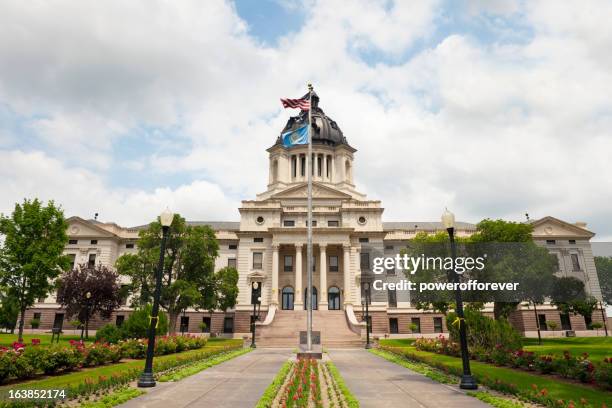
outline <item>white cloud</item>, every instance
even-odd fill
[[[279,40],[277,47],[264,46],[250,37],[232,5],[224,2],[87,2],[41,3],[5,2],[0,20],[0,101],[30,120],[36,138],[30,144],[37,153],[4,150],[3,155],[12,161],[0,207],[7,208],[26,195],[56,198],[68,208],[85,216],[97,211],[107,218],[130,225],[152,216],[170,201],[192,219],[237,219],[236,204],[226,196],[250,199],[267,184],[267,147],[271,146],[291,112],[281,111],[278,98],[301,96],[308,81],[314,82],[324,110],[337,121],[356,152],[356,178],[360,188],[372,198],[382,199],[387,220],[436,220],[444,205],[454,209],[459,218],[475,221],[487,216],[519,219],[528,211],[533,218],[546,215],[589,222],[594,230],[612,236],[612,214],[606,205],[612,197],[609,130],[612,124],[612,31],[605,20],[609,4],[574,2],[466,2],[468,18],[479,19],[481,13],[523,19],[514,23],[531,28],[534,36],[516,43],[488,41],[452,31],[437,43],[419,50],[416,45],[433,39],[442,10],[439,2],[336,1],[305,1],[306,23],[300,30]],[[147,191],[122,189],[105,178],[119,139],[139,126],[174,130],[190,144],[184,151],[172,147],[176,140],[155,136],[165,147],[144,159],[127,160],[123,165],[133,172],[151,168],[158,174],[188,174],[198,182]],[[407,51],[412,51],[409,61],[368,63],[361,56],[370,53],[398,60]],[[0,146],[8,146],[21,135],[2,130]]]

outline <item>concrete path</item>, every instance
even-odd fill
[[[372,407],[379,408],[389,407],[456,408],[482,408],[491,407],[475,398],[463,394],[458,388],[438,383],[422,375],[370,353],[362,349],[344,350],[329,350],[329,356],[340,372],[348,387],[359,401],[362,408]]]
[[[131,400],[119,406],[129,408],[219,407],[246,408],[253,408],[282,365],[292,354],[291,349],[263,349],[259,348],[251,352],[215,366],[177,382],[159,383],[145,395]]]

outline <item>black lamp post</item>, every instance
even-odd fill
[[[256,348],[255,337],[256,339],[256,322],[258,319],[259,313],[259,309],[261,305],[261,297],[259,296],[259,292],[260,282],[253,282],[252,285],[253,292],[252,290],[253,313],[251,318],[252,340],[250,347],[252,348]]]
[[[87,291],[85,295],[86,300],[85,301],[85,321],[82,327],[81,338],[81,342],[84,338],[84,334],[87,339],[88,339],[88,326],[90,310],[90,302],[91,296],[92,296],[90,291]]]
[[[455,291],[456,312],[459,325],[460,341],[463,371],[460,384],[460,388],[473,390],[478,388],[476,381],[471,374],[467,338],[466,326],[465,324],[461,292],[458,286]],[[443,224],[449,235],[451,247],[451,256],[453,260],[456,258],[456,245],[454,237],[455,218],[453,214],[446,209],[441,218]],[[459,276],[453,268],[452,276],[453,282],[458,283],[459,281]]]
[[[369,349],[371,348],[370,339],[370,320],[368,304],[369,304],[369,296],[370,286],[369,282],[364,282],[363,284],[365,292],[365,308],[366,330],[366,340],[365,349]]]
[[[160,220],[162,227],[162,238],[160,248],[160,254],[158,266],[156,273],[156,283],[153,304],[150,319],[150,325],[148,335],[148,345],[144,370],[137,383],[138,387],[154,387],[156,383],[153,376],[153,361],[155,342],[156,329],[158,325],[158,318],[162,279],[162,274],[166,243],[170,227],[174,217],[173,213],[166,209],[160,216]]]

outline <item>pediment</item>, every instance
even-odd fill
[[[312,188],[312,194],[313,198],[338,199],[351,199],[351,195],[348,194],[336,189],[317,183],[313,183]],[[275,199],[306,198],[308,193],[307,183],[303,183],[272,195],[271,198]]]
[[[115,237],[116,235],[104,229],[97,226],[93,223],[83,219],[79,217],[71,217],[67,219],[69,225],[67,233],[71,237]]]
[[[547,216],[532,223],[533,227],[533,236],[542,238],[547,237],[565,237],[588,238],[592,238],[595,234],[588,230],[550,216]]]

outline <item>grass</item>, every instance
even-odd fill
[[[0,387],[0,392],[10,389],[20,389],[24,388],[41,389],[63,389],[68,387],[77,383],[83,383],[88,378],[91,380],[96,381],[100,376],[109,377],[113,374],[119,374],[136,368],[140,369],[144,369],[144,360],[133,360],[110,365],[101,366],[89,369],[83,369],[79,371],[22,382],[15,384],[8,384]],[[200,353],[205,350],[241,344],[243,340],[221,340],[208,343],[204,348],[186,351],[185,352],[156,357],[155,361],[164,361],[174,359],[178,357],[185,358]]]
[[[388,346],[393,347],[405,347],[410,346],[414,343],[415,339],[409,338],[405,339],[380,339],[379,342],[380,345]]]
[[[163,375],[159,379],[160,382],[177,381],[195,374],[208,368],[234,358],[252,351],[252,348],[244,348],[236,350],[230,351],[214,357],[200,361],[177,370]]]
[[[137,388],[123,387],[109,394],[108,394],[96,401],[82,403],[80,406],[83,408],[110,408],[123,403],[129,400],[139,396],[145,393],[145,392]]]
[[[497,381],[506,384],[513,384],[521,394],[527,394],[531,392],[533,383],[537,386],[539,390],[546,389],[549,396],[552,400],[574,401],[576,402],[583,398],[596,407],[600,407],[604,404],[609,404],[611,393],[579,384],[570,383],[551,376],[544,376],[504,367],[499,367],[480,362],[470,361],[472,372],[479,382],[493,384]],[[408,354],[408,358],[457,373],[461,372],[462,364],[461,359],[444,355],[416,350],[414,347],[403,347],[403,352]]]
[[[271,407],[273,402],[277,395],[280,389],[284,383],[287,376],[292,367],[293,363],[292,361],[286,361],[262,395],[255,408],[267,408]]]
[[[575,355],[579,355],[585,352],[589,354],[590,358],[594,361],[601,361],[607,357],[612,357],[612,337],[576,337],[574,338],[548,338],[542,339],[542,345],[538,345],[538,340],[530,338],[523,340],[525,350],[533,351],[539,354],[553,354],[562,355],[564,351],[568,351]]]
[[[40,339],[42,345],[47,345],[51,344],[52,335],[43,333],[28,334],[27,335],[25,331],[23,336],[24,344],[28,345],[31,344],[31,339]],[[18,340],[18,334],[0,333],[0,346],[5,347],[12,347],[12,343]],[[60,338],[59,344],[68,345],[70,340],[80,340],[80,335],[61,335]],[[84,342],[92,342],[94,337],[90,335],[90,340]]]
[[[335,366],[331,361],[325,363],[327,367],[338,387],[342,393],[347,404],[349,408],[357,408],[360,406],[359,402],[349,389],[345,383],[339,372]]]
[[[510,400],[506,398],[500,396],[494,395],[490,393],[485,391],[480,391],[476,392],[468,391],[467,395],[474,397],[494,407],[499,408],[522,408],[526,405],[518,401]]]

